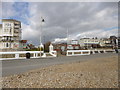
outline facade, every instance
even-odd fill
[[[57,52],[62,54],[65,55],[67,50],[80,50],[81,49],[79,44],[71,44],[64,43],[60,44],[53,44],[53,50],[57,51]]]
[[[112,48],[112,44],[110,38],[100,38],[102,39],[94,38],[81,38],[79,41],[79,43],[81,47],[92,48],[96,48],[105,47]]]
[[[70,40],[69,44],[75,45],[79,44],[78,40]]]
[[[20,47],[24,49],[27,49],[27,43],[26,45],[27,41],[28,40],[20,40]]]
[[[2,38],[2,24],[0,24],[0,48],[2,48],[2,46],[1,42],[2,40],[1,41]]]
[[[21,46],[20,42],[21,44],[21,22],[13,19],[2,19],[2,24],[0,26],[0,49],[5,50],[3,49],[7,50],[11,50],[9,49],[14,50],[12,49],[17,50],[21,48],[20,44]]]
[[[91,47],[96,46],[96,48],[99,44],[99,39],[95,38],[81,38],[79,41],[80,46],[83,47]]]
[[[103,47],[112,47],[112,44],[110,38],[101,38],[100,41],[100,46]]]
[[[118,37],[118,49],[120,49],[120,37]]]

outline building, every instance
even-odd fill
[[[2,43],[1,45],[2,37],[2,24],[0,24],[0,48],[2,48]]]
[[[20,47],[24,49],[27,49],[27,40],[20,40]]]
[[[99,47],[99,39],[97,38],[81,38],[79,41],[80,46],[83,47],[89,48],[90,47]]]
[[[69,44],[75,45],[79,44],[78,40],[70,40]]]
[[[102,47],[108,48],[112,48],[112,46],[111,39],[109,38],[100,38],[102,39],[94,38],[81,38],[79,41],[79,43],[81,47],[90,48],[104,48]]]
[[[116,36],[110,36],[110,38],[112,45],[116,45],[117,44],[117,40],[118,40]]]
[[[17,20],[11,19],[2,19],[2,24],[0,24],[0,50],[17,50],[21,49],[21,45],[20,47],[21,43],[21,22]]]
[[[118,49],[120,49],[120,37],[118,37]]]
[[[100,41],[100,46],[103,47],[107,47],[110,48],[108,47],[112,48],[112,44],[110,38],[101,38]]]
[[[79,44],[75,44],[71,43],[73,44],[62,43],[60,44],[53,44],[53,49],[59,53],[63,54],[64,55],[65,55],[67,50],[80,50],[81,49]]]

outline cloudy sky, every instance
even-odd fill
[[[42,25],[42,42],[53,41],[51,42],[65,41],[67,37],[67,29],[68,31],[69,39],[78,39],[84,37],[100,37],[98,38],[104,37],[108,37],[111,35],[117,35],[118,33],[118,3],[116,2],[2,2],[2,19],[14,19],[18,20],[22,22],[22,39],[24,39],[28,40],[36,45],[38,45],[39,44],[41,27],[41,18],[42,16],[45,20],[44,24],[43,22]]]

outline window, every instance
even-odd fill
[[[79,49],[79,46],[75,46],[75,49]]]
[[[6,47],[8,47],[8,43],[6,43]]]
[[[11,24],[8,25],[11,26]]]
[[[9,25],[5,24],[6,27]]]
[[[11,27],[10,29],[10,34],[11,32]]]
[[[61,50],[64,51],[65,50],[65,46],[61,46]]]
[[[9,37],[7,35],[7,41]]]
[[[68,47],[67,45],[67,49],[72,49],[73,51],[73,46],[69,45]]]
[[[4,29],[4,32],[6,32],[6,29]]]

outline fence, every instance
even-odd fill
[[[99,50],[95,49],[97,50],[90,50],[92,54],[99,53],[105,53],[110,52],[114,52],[116,51],[112,49],[110,50]]]
[[[53,46],[52,43],[49,47],[49,53],[44,53],[44,51],[21,51],[7,52],[0,52],[0,60],[14,59],[25,59],[26,57],[26,53],[30,53],[30,58],[35,58],[48,57],[57,57],[57,52],[53,50]]]
[[[30,53],[32,59],[33,58],[37,58],[44,57],[44,52],[42,51],[18,51],[14,52],[0,52],[0,60],[14,59],[25,59],[26,57],[26,53]]]
[[[29,52],[31,56],[31,58],[35,58],[48,57],[57,57],[57,52],[53,50],[52,50],[48,53],[44,53],[44,51],[22,51],[8,52],[0,52],[0,60],[15,59],[25,59],[26,57],[26,53],[28,53]],[[93,54],[97,53],[101,53],[114,52],[114,50],[67,50],[67,54],[65,55],[69,56],[73,56],[86,55],[90,55],[92,53]]]
[[[90,55],[90,50],[67,50],[67,54],[65,55],[69,56],[73,56],[84,55]]]

